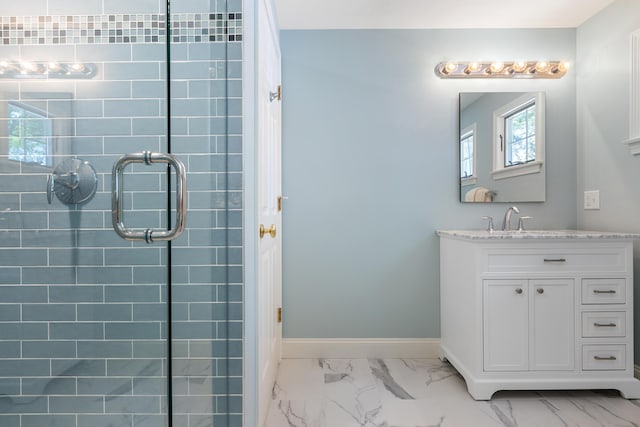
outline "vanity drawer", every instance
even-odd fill
[[[582,350],[582,370],[624,370],[626,365],[626,347],[623,343],[619,345],[583,345]]]
[[[622,311],[620,312],[582,312],[582,337],[626,337],[626,312]]]
[[[487,250],[487,272],[616,272],[625,272],[627,268],[627,258],[624,248],[618,247],[610,247],[583,249],[575,248],[557,248],[546,247],[542,248],[513,248],[506,250],[495,249]]]
[[[582,304],[624,304],[626,301],[626,279],[622,278],[612,278],[610,279],[582,279]]]

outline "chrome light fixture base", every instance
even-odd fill
[[[570,63],[563,61],[514,61],[506,62],[495,61],[491,62],[442,62],[437,65],[435,69],[436,75],[443,79],[456,78],[533,78],[558,79],[562,77],[566,74],[570,67]]]

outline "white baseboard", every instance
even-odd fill
[[[635,378],[639,379],[640,381],[640,365],[635,365],[634,368],[634,374]]]
[[[282,339],[282,358],[288,358],[408,358],[435,358],[439,356],[439,349],[440,339],[432,339]]]

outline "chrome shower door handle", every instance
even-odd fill
[[[146,151],[138,153],[131,153],[123,155],[114,165],[112,171],[112,222],[114,230],[118,235],[126,240],[151,242],[158,241],[169,241],[177,238],[183,233],[185,226],[187,201],[186,200],[186,171],[183,163],[173,155],[164,153],[154,153]],[[165,163],[174,168],[176,176],[176,208],[174,225],[170,230],[155,229],[135,230],[126,228],[123,218],[123,179],[125,166],[133,163],[143,163],[147,165],[159,163]],[[166,191],[172,191],[169,187]]]

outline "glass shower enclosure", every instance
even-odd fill
[[[111,0],[2,2],[0,9],[0,427],[221,427],[242,425],[242,190],[241,123],[242,5],[241,1],[157,0],[131,1]]]

